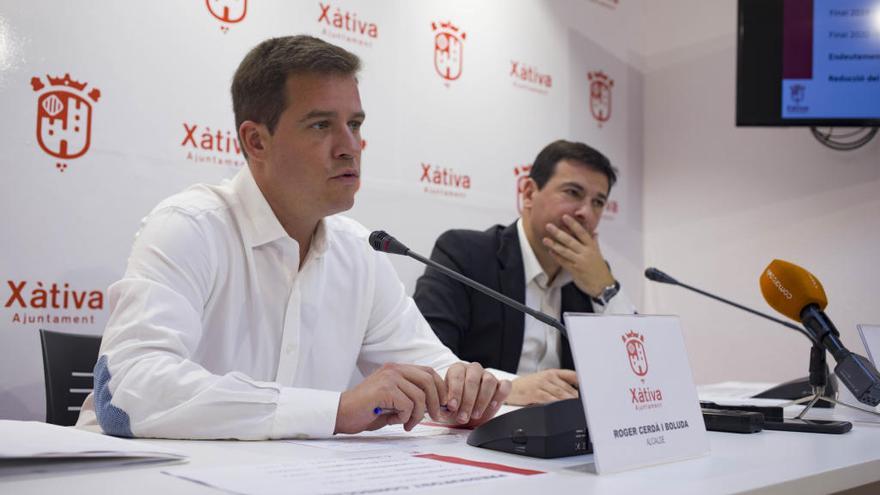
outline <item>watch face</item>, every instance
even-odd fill
[[[619,282],[615,282],[613,285],[606,287],[603,291],[600,297],[603,302],[606,303],[618,293],[620,287]]]
[[[605,287],[601,293],[596,297],[591,297],[592,300],[604,306],[608,304],[608,301],[614,297],[619,291],[620,285],[618,281],[615,281],[612,285]]]

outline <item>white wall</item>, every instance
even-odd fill
[[[385,227],[419,251],[428,252],[437,234],[451,227],[481,228],[515,218],[515,167],[529,163],[542,145],[558,137],[585,140],[609,153],[623,175],[611,198],[620,201],[620,212],[603,220],[603,249],[631,294],[646,312],[680,314],[697,382],[739,379],[777,381],[805,374],[808,344],[790,331],[675,288],[644,283],[640,275],[644,265],[656,265],[685,281],[769,312],[758,291],[758,274],[776,256],[804,265],[822,280],[830,297],[829,312],[851,348],[861,350],[854,328],[856,322],[880,322],[876,280],[880,280],[880,140],[852,153],[833,152],[816,143],[806,129],[739,129],[734,126],[736,0],[432,1],[252,1],[244,22],[226,25],[211,16],[201,1],[188,2],[174,8],[148,3],[132,9],[113,2],[27,4],[0,0],[0,99],[3,184],[0,199],[0,298],[8,302],[11,283],[27,282],[27,297],[42,285],[69,283],[73,291],[101,291],[121,274],[138,220],[161,198],[195,181],[216,181],[235,173],[237,167],[189,161],[182,142],[184,122],[228,131],[232,124],[226,85],[243,52],[265,37],[303,32],[326,36],[364,57],[361,92],[370,117],[365,128],[364,184],[352,215],[372,227]],[[37,95],[29,81],[67,73],[103,91],[94,108],[91,150],[59,173],[54,159],[41,151],[34,136]],[[43,415],[42,376],[37,328],[49,325],[13,323],[16,314],[44,314],[11,305],[0,307],[0,418],[39,419]],[[433,72],[431,21],[452,20],[467,32],[465,76],[447,85]],[[615,80],[613,120],[599,128],[585,107],[586,70],[608,71]],[[426,194],[418,177],[423,161],[469,175],[474,185],[462,197]],[[351,36],[318,21],[321,2],[357,14],[360,20],[379,24],[379,38]],[[545,93],[516,87],[508,72],[513,59],[553,76],[554,87]],[[107,315],[103,308],[51,310],[53,315],[94,317],[95,324],[58,325],[55,330],[99,334]],[[394,263],[410,291],[422,267],[398,257]],[[198,152],[206,157],[241,160],[235,153]]]
[[[241,154],[224,149],[193,149],[184,127],[197,125],[196,141],[201,143],[203,130],[235,134],[228,87],[234,70],[246,51],[267,37],[303,33],[320,36],[357,53],[365,64],[358,81],[367,117],[364,128],[363,185],[350,215],[371,228],[385,228],[418,251],[428,254],[438,234],[449,228],[484,228],[516,219],[516,168],[529,164],[544,145],[558,138],[584,140],[606,152],[621,171],[621,182],[611,195],[619,208],[601,226],[603,248],[616,273],[638,304],[642,298],[642,77],[631,60],[630,38],[639,5],[628,1],[479,0],[251,0],[241,22],[225,22],[212,15],[206,5],[241,6],[245,1],[125,2],[110,0],[83,2],[23,2],[0,0],[0,162],[3,174],[0,207],[0,418],[39,419],[44,417],[43,378],[38,328],[99,335],[108,316],[108,301],[94,307],[45,303],[40,298],[53,287],[102,296],[107,286],[121,276],[139,220],[163,198],[195,182],[217,182],[236,173],[243,162]],[[101,92],[93,106],[90,148],[82,157],[60,160],[41,150],[36,133],[39,98],[58,89],[47,78],[66,74]],[[435,71],[433,23],[451,21],[466,34],[461,78],[447,82]],[[590,116],[588,73],[601,70],[615,80],[612,118],[601,126]],[[422,183],[422,164],[468,176],[470,188]],[[336,13],[376,27],[376,37],[322,21],[322,5],[332,20]],[[552,78],[552,88],[511,76],[511,60]],[[424,268],[410,260],[394,256],[393,261],[409,291]],[[45,87],[35,90],[31,78],[42,80]]]
[[[640,275],[645,265],[656,265],[684,281],[771,313],[758,292],[758,274],[775,257],[799,263],[819,277],[831,299],[828,310],[851,349],[861,351],[854,324],[880,321],[876,284],[880,271],[880,139],[855,152],[836,152],[820,146],[804,128],[735,128],[736,0],[445,2],[328,2],[379,26],[379,37],[365,45],[329,37],[365,58],[361,89],[369,118],[365,128],[364,185],[352,215],[372,227],[388,229],[419,251],[427,252],[438,233],[453,227],[481,228],[515,218],[515,167],[529,163],[542,145],[558,137],[586,140],[609,154],[623,175],[611,198],[621,201],[619,213],[603,220],[603,249],[631,294],[646,312],[680,314],[698,383],[732,379],[778,381],[806,374],[807,340],[793,332],[677,288],[644,283]],[[4,144],[0,297],[9,300],[10,283],[28,282],[27,294],[43,285],[70,283],[76,291],[101,291],[120,274],[139,218],[162,197],[198,180],[216,181],[235,172],[235,167],[191,162],[181,144],[184,123],[227,130],[232,125],[226,86],[236,63],[247,49],[266,36],[296,33],[337,34],[318,21],[320,2],[253,2],[244,22],[224,27],[197,1],[172,12],[157,4],[121,10],[115,2],[27,6],[5,1],[0,12],[0,142]],[[60,173],[34,137],[36,94],[29,80],[68,73],[103,91],[94,108],[91,150]],[[0,417],[42,418],[42,380],[36,324],[15,324],[11,319],[25,311],[15,305],[0,307]],[[431,21],[453,20],[467,32],[465,75],[447,85],[433,72]],[[586,71],[603,69],[615,79],[613,119],[600,128],[586,109]],[[462,197],[426,194],[419,177],[423,161],[469,175],[474,185]],[[508,73],[514,59],[553,76],[553,88],[544,93],[518,88]],[[59,310],[53,314],[94,316],[96,324],[55,327],[70,332],[101,333],[107,305],[97,311]],[[393,260],[409,291],[422,268],[403,258]]]
[[[821,146],[805,128],[735,128],[736,0],[666,0],[643,2],[642,52],[645,64],[644,219],[645,264],[658,266],[682,281],[775,315],[759,293],[758,276],[774,257],[790,261],[805,267],[821,280],[829,297],[827,312],[841,332],[844,344],[858,353],[863,350],[854,325],[880,321],[880,138],[853,152],[837,152]],[[806,375],[809,347],[807,339],[784,328],[675,287],[649,283],[645,290],[647,311],[680,314],[697,383],[731,380],[776,381]]]

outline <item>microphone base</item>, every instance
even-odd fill
[[[568,399],[545,404],[528,406],[496,417],[476,428],[468,435],[467,443],[472,446],[531,457],[546,458],[556,458],[593,453],[589,437],[582,403],[580,399]]]
[[[563,400],[545,404],[528,406],[496,417],[473,430],[467,438],[468,445],[509,453],[546,459],[588,454],[594,453],[588,431],[582,402],[579,398]],[[758,417],[762,423],[764,418],[758,412],[703,410],[703,417],[708,431],[747,433],[759,432],[761,428],[758,422]]]
[[[785,382],[753,396],[753,398],[781,399],[790,400],[798,400],[813,396],[813,390],[811,386],[809,376],[805,376],[800,378]],[[821,396],[831,399],[837,398],[837,377],[833,374],[829,374],[823,395]],[[824,408],[833,408],[835,403],[820,399],[811,407]]]

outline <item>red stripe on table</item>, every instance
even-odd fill
[[[545,472],[508,466],[494,463],[477,461],[451,456],[447,456],[435,454],[418,454],[414,456],[424,458],[457,464],[472,466],[514,474],[527,475],[545,474]]]

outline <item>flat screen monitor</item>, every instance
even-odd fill
[[[880,0],[738,0],[738,26],[736,120],[737,126],[880,126]]]

